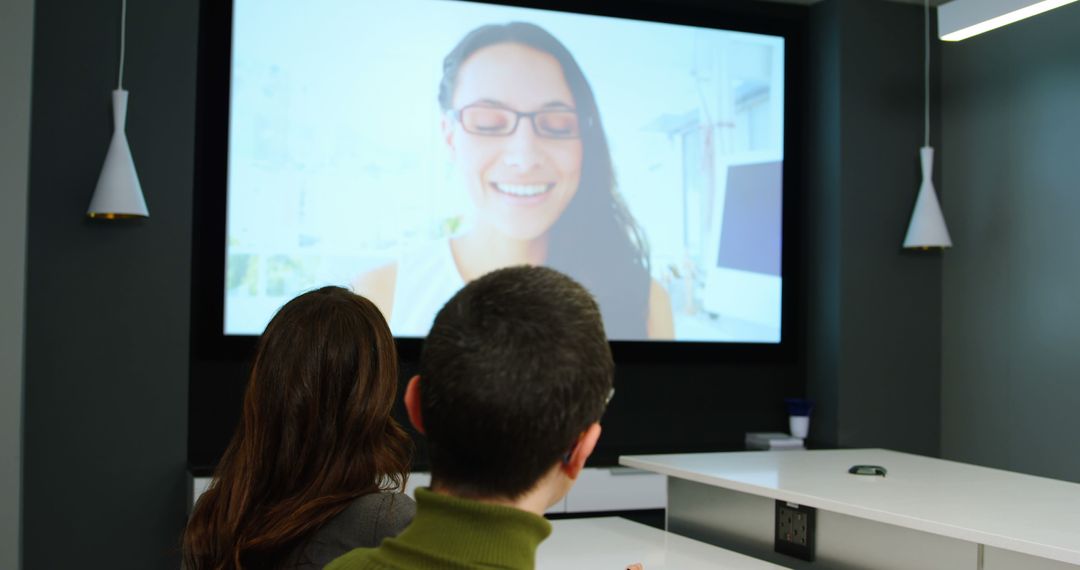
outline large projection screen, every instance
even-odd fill
[[[424,337],[437,309],[468,280],[502,264],[543,263],[568,272],[598,296],[610,339],[775,344],[781,340],[785,39],[779,36],[478,3],[437,0],[235,0],[232,19],[223,333],[227,335],[259,335],[278,307],[301,292],[325,285],[343,285],[373,299],[388,316],[395,337]],[[473,51],[456,49],[467,36],[484,45]]]

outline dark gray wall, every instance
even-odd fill
[[[941,318],[941,255],[904,252],[901,245],[919,184],[918,149],[923,143],[923,8],[914,5],[860,0],[827,0],[811,7],[808,179],[810,194],[807,273],[810,288],[808,346],[808,393],[819,402],[810,437],[818,445],[846,447],[880,447],[931,455],[939,453]]]
[[[195,3],[133,0],[129,8],[127,87],[131,90],[128,133],[152,217],[136,224],[94,224],[82,219],[110,137],[109,92],[115,83],[119,1],[39,0],[35,28],[27,318],[23,552],[27,568],[78,567],[91,560],[103,566],[140,568],[175,567],[175,545],[184,520],[184,461],[186,448],[193,138],[197,18]],[[804,191],[807,278],[813,296],[806,301],[810,392],[820,403],[811,438],[823,445],[888,447],[934,455],[939,443],[940,257],[902,254],[899,247],[919,182],[917,150],[921,143],[921,10],[915,6],[860,0],[827,0],[813,8],[811,106],[823,113],[808,129],[809,184]],[[682,427],[708,431],[727,421],[716,442],[722,447],[748,429],[780,429],[779,398],[799,388],[803,366],[795,360],[775,366],[636,366],[613,405],[651,411],[655,416],[635,416],[635,426],[611,426],[609,440],[649,445],[661,422],[672,423],[678,409]],[[716,392],[687,406],[687,392],[677,380]],[[648,387],[640,401],[633,399],[633,384]]]
[[[1080,67],[1080,4],[1074,4],[944,48],[944,136],[941,156],[943,207],[956,247],[946,254],[944,269],[942,452],[948,458],[1080,482],[1080,458],[1075,441],[1080,429],[1080,249]]]
[[[110,91],[115,87],[119,41],[120,1],[39,0],[36,4],[28,241],[23,542],[24,568],[176,568],[178,536],[185,521],[185,469],[192,188],[197,24],[197,2],[132,0],[129,5],[125,86],[130,92],[127,133],[152,218],[136,223],[91,222],[83,218],[111,136]]]
[[[840,1],[822,2],[810,10],[808,32],[808,71],[806,159],[806,174],[804,224],[806,228],[805,263],[807,294],[807,395],[816,402],[809,438],[817,446],[837,446],[839,429],[840,311],[840,261],[842,248],[840,215],[841,123],[841,58]]]
[[[33,0],[11,0],[0,3],[0,119],[0,263],[5,269],[5,278],[0,280],[0,568],[19,569],[20,564],[21,471],[22,467],[23,366],[26,263],[26,223],[30,142],[31,61],[33,38]]]

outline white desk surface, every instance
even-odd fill
[[[540,545],[537,554],[537,570],[625,570],[630,563],[642,563],[644,570],[720,570],[726,569],[757,570],[779,569],[783,567],[624,519],[616,517],[552,520],[553,531],[551,536]]]
[[[620,458],[620,464],[705,484],[799,504],[834,512],[1074,564],[1080,564],[1080,484],[1061,481],[881,449],[848,449],[844,450],[777,451],[627,456]],[[887,477],[850,475],[847,470],[855,464],[883,465],[888,471]]]

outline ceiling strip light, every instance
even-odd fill
[[[938,7],[939,38],[944,41],[959,41],[1042,13],[1076,1],[1075,0],[954,0]]]

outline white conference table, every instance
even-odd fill
[[[550,537],[541,544],[537,553],[537,570],[625,570],[631,563],[641,563],[644,570],[775,570],[783,567],[701,542],[669,533],[619,517],[600,517],[596,518],[568,519],[552,521],[553,531]]]
[[[847,449],[843,450],[775,451],[629,456],[620,459],[622,465],[668,475],[668,530],[700,539],[767,559],[794,560],[794,567],[806,567],[806,563],[772,554],[774,503],[778,500],[818,508],[817,549],[820,566],[904,567],[915,562],[917,567],[1028,568],[1065,568],[1080,564],[1080,484],[881,449]],[[888,470],[886,477],[851,475],[847,468],[857,464],[881,465]]]

